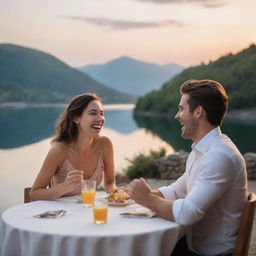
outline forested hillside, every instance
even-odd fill
[[[81,72],[72,68],[63,62],[53,56],[40,51],[15,45],[5,44],[0,44],[0,102],[32,102],[36,103],[43,102],[66,102],[75,95],[86,92],[91,92],[99,94],[103,98],[104,102],[112,103],[117,102],[135,102],[135,97],[119,92],[100,83]]]
[[[225,88],[229,97],[229,109],[235,109],[256,108],[256,45],[252,44],[250,47],[234,55],[230,54],[220,58],[217,60],[206,65],[202,64],[203,65],[188,68],[162,86],[160,90],[151,92],[138,100],[135,111],[139,112],[166,113],[171,113],[173,114],[177,112],[177,106],[180,98],[179,87],[184,81],[191,79],[211,79],[219,81]]]

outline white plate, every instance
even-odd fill
[[[104,198],[100,198],[97,200],[104,202],[109,204],[107,205],[114,206],[125,206],[135,203],[135,201],[131,199],[126,200],[122,203],[114,202],[109,202],[107,198],[106,197]]]

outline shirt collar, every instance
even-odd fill
[[[211,142],[215,137],[221,134],[221,131],[219,126],[210,131],[197,143],[194,142],[191,147],[192,147],[192,150],[197,154],[201,154],[205,153],[208,149]]]

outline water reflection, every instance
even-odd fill
[[[226,120],[223,124],[222,129],[223,133],[227,134],[233,141],[237,146],[242,153],[252,152],[256,152],[256,138],[255,134],[256,130],[256,123],[247,123],[242,121],[238,121]]]
[[[10,148],[14,148],[37,142],[41,140],[49,137],[53,135],[54,129],[54,124],[57,117],[62,110],[62,108],[23,108],[19,109],[13,108],[0,108],[0,148],[6,149]]]
[[[64,108],[63,106],[61,107],[37,107],[15,108],[0,108],[0,148],[5,149],[15,148],[37,142],[50,137],[54,134],[54,126],[57,118]],[[138,130],[139,127],[143,128],[170,144],[176,151],[182,150],[191,151],[191,141],[181,138],[181,126],[176,120],[151,117],[141,117],[137,116],[133,117],[132,109],[115,109],[107,108],[105,111],[105,127],[126,135]],[[255,134],[256,128],[256,123],[249,123],[227,120],[226,119],[222,127],[222,131],[228,135],[236,144],[242,153],[249,152],[256,152],[256,138]]]
[[[55,122],[59,114],[63,111],[63,107],[34,107],[17,109],[11,108],[0,108],[0,149],[0,161],[1,165],[0,174],[1,179],[0,194],[0,214],[4,209],[23,202],[23,187],[31,186],[42,164],[44,158],[50,147],[50,141],[49,137],[53,136]],[[133,118],[132,109],[109,109],[105,111],[106,122],[102,134],[111,138],[114,146],[116,170],[118,172],[122,170],[127,164],[126,158],[133,158],[134,154],[141,152],[147,153],[150,149],[156,150],[163,146],[170,152],[182,150],[190,151],[191,141],[182,139],[180,135],[181,129],[180,125],[176,120],[166,119],[161,119],[150,117],[137,117]],[[256,152],[256,124],[248,124],[240,122],[225,121],[222,130],[231,137],[238,146],[242,153],[251,151]],[[11,193],[6,194],[11,185],[12,189]]]
[[[162,118],[151,117],[145,116],[147,117],[139,116],[134,116],[134,118],[139,127],[144,128],[149,131],[158,136],[163,140],[167,142],[177,151],[181,150],[190,151],[191,149],[191,141],[189,140],[184,140],[181,136],[181,127],[179,123],[175,120]]]
[[[134,116],[134,118],[139,127],[143,127],[154,134],[158,136],[163,140],[169,143],[177,151],[182,150],[191,151],[191,141],[181,138],[181,127],[177,120],[171,119],[151,117]],[[248,123],[240,121],[225,120],[222,127],[222,132],[228,135],[233,141],[237,146],[242,153],[251,152],[256,152],[256,138],[255,134],[256,128],[256,123]]]
[[[54,134],[54,128],[56,120],[61,112],[65,109],[62,107],[28,107],[24,108],[0,108],[0,148],[4,149],[8,149],[23,146],[37,142],[50,137]],[[115,130],[123,134],[127,134],[132,132],[138,129],[137,125],[132,117],[132,109],[113,110],[109,109],[105,111],[105,127]]]
[[[0,149],[0,161],[1,165],[0,172],[0,214],[6,209],[14,205],[21,204],[23,201],[23,188],[31,186],[43,163],[45,157],[50,148],[50,139],[48,138],[39,142],[22,147],[11,149]],[[122,134],[112,129],[104,128],[101,134],[110,137],[114,145],[115,165],[116,173],[122,172],[123,169],[127,166],[128,162],[126,159],[132,159],[134,155],[142,152],[146,154],[151,150],[159,150],[159,148],[165,148],[169,154],[173,152],[172,148],[158,137],[146,132],[145,129],[139,129],[129,134]]]
[[[131,109],[129,110],[105,110],[105,122],[104,126],[107,128],[109,128],[123,134],[128,134],[133,132],[137,130],[139,128],[138,127],[134,119],[133,118],[133,113]]]

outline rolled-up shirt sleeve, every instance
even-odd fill
[[[158,189],[163,195],[164,198],[170,200],[175,200],[180,198],[184,198],[185,197],[187,193],[186,186],[186,171],[179,179],[172,184],[168,186],[164,186]]]
[[[204,215],[208,208],[210,208],[217,199],[226,191],[230,184],[234,179],[235,174],[234,171],[234,165],[231,157],[219,152],[211,152],[209,156],[205,156],[204,158],[197,167],[200,168],[200,173],[197,179],[194,181],[195,183],[191,191],[188,192],[187,196],[183,199],[179,199],[175,200],[172,206],[172,209],[175,221],[180,224],[187,226],[187,225],[191,225],[199,221]]]

